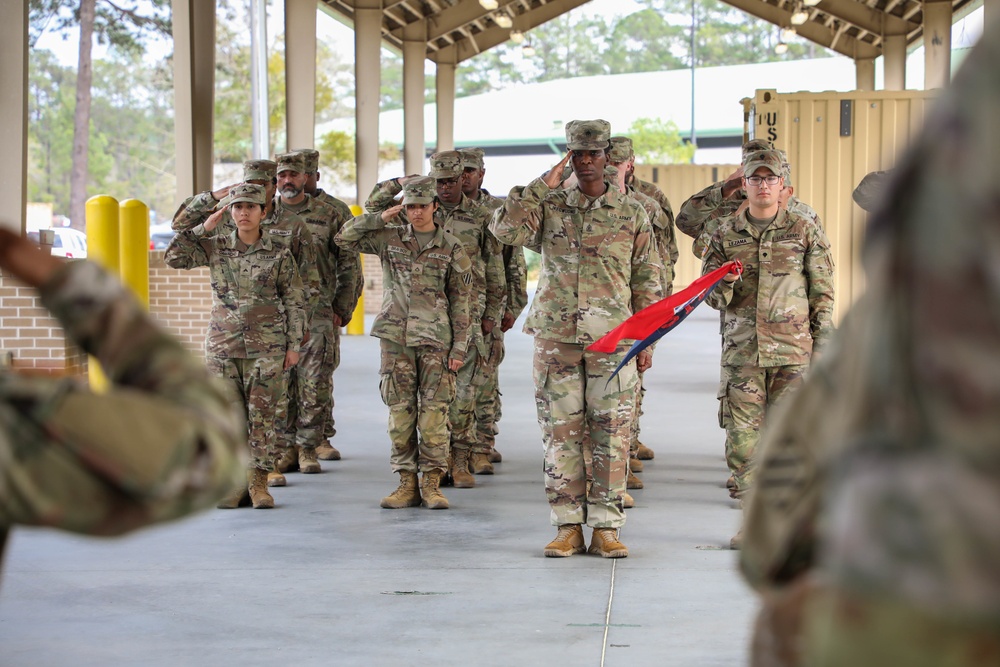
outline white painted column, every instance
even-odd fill
[[[287,150],[314,147],[315,140],[316,92],[316,61],[317,49],[316,26],[318,10],[316,0],[285,0],[285,53]]]
[[[5,148],[5,156],[0,162],[0,182],[3,186],[4,196],[0,198],[0,226],[23,234],[25,230],[27,188],[28,84],[28,0],[8,0],[0,4],[0,43],[4,43],[4,57],[0,59],[0,81],[4,81],[4,93],[0,98],[0,142]]]
[[[865,59],[855,59],[856,73],[856,89],[863,91],[873,91],[875,88],[875,64],[874,59],[869,58]]]
[[[436,86],[437,135],[436,151],[453,150],[455,146],[454,139],[456,80],[456,48],[452,46],[439,52],[439,58],[437,63]]]
[[[884,71],[884,89],[894,91],[905,90],[907,44],[905,35],[886,35],[883,41]]]
[[[358,204],[362,204],[378,181],[378,160],[381,69],[380,55],[381,41],[381,21],[382,17],[381,0],[357,0],[355,13],[356,142],[357,196]]]
[[[951,44],[952,6],[950,0],[938,0],[932,1],[926,0],[924,4],[924,28],[925,78],[924,89],[943,88],[949,84],[951,77]]]
[[[422,20],[406,26],[403,31],[403,93],[404,115],[404,170],[406,174],[423,173],[425,153],[424,125],[425,85],[424,71],[426,56],[426,21]]]
[[[172,0],[172,20],[174,43],[175,142],[176,198],[178,204],[192,194],[213,189],[213,131],[214,109],[215,29],[215,3],[198,0]]]

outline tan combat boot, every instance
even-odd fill
[[[281,473],[294,472],[299,471],[297,448],[293,446],[281,448],[281,453],[276,464],[276,471]]]
[[[217,503],[216,507],[219,509],[234,509],[243,506],[250,506],[250,498],[247,485],[244,484],[235,489]]]
[[[618,540],[616,528],[595,528],[593,532],[592,541],[588,553],[600,555],[605,558],[623,558],[628,556],[628,548]]]
[[[491,463],[502,463],[503,458],[500,452],[494,448],[488,453],[488,458]]]
[[[545,547],[543,552],[545,557],[555,557],[562,558],[585,552],[586,548],[585,541],[583,535],[582,526],[578,524],[566,524],[558,527],[558,531],[556,537]]]
[[[453,482],[454,488],[475,488],[475,479],[469,470],[469,459],[470,451],[467,449],[456,449],[453,449],[453,460],[451,470],[451,475]]]
[[[446,497],[441,493],[439,488],[441,478],[444,473],[440,470],[431,470],[423,473],[420,489],[420,495],[422,498],[422,504],[429,509],[449,509],[449,503]]]
[[[629,493],[625,492],[623,495],[623,507],[626,509],[630,509],[635,506],[635,502],[633,497]]]
[[[317,459],[316,448],[298,447],[298,463],[300,471],[304,474],[316,474],[321,472],[321,467]]]
[[[421,496],[418,486],[417,473],[408,471],[399,471],[400,481],[398,488],[391,494],[381,500],[380,507],[390,509],[397,509],[409,507],[415,507],[421,505]]]
[[[730,549],[735,550],[741,550],[743,541],[743,530],[742,525],[736,535],[731,538],[730,545]]]
[[[494,474],[494,469],[492,464],[489,460],[488,453],[472,452],[470,456],[470,466],[472,473],[479,475],[490,475]]]
[[[632,472],[636,473],[640,473],[644,471],[644,466],[643,462],[634,456],[631,456],[629,460],[629,468]]]
[[[655,455],[654,451],[642,443],[640,442],[637,449],[637,458],[641,460],[650,460],[654,459]]]
[[[267,487],[283,487],[287,485],[287,480],[284,475],[276,470],[268,472],[267,483]]]
[[[275,508],[274,500],[268,491],[267,482],[267,471],[255,468],[248,470],[248,489],[251,502],[254,509],[266,509]]]
[[[627,484],[626,482],[627,489],[640,489],[644,488],[643,482],[636,477],[630,469],[627,476]]]
[[[333,461],[337,461],[341,460],[341,452],[327,442],[324,442],[316,447],[316,455],[319,460]]]

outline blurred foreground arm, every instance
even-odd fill
[[[68,336],[86,352],[98,358],[112,385],[106,393],[97,395],[72,378],[32,377],[5,371],[0,374],[0,532],[15,524],[44,525],[82,533],[105,535],[119,534],[151,523],[171,519],[210,505],[238,484],[242,473],[246,434],[243,416],[200,362],[156,326],[134,298],[115,279],[91,262],[64,262],[50,256],[19,235],[0,228],[0,269],[39,290],[43,305],[60,321]]]

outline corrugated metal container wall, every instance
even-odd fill
[[[738,165],[701,165],[681,164],[659,165],[637,165],[635,167],[635,176],[641,180],[653,183],[662,190],[669,200],[675,216],[679,211],[680,207],[689,197],[715,182],[723,180],[737,169]],[[675,268],[674,291],[684,288],[701,274],[701,262],[692,252],[692,239],[678,231],[676,234],[679,251],[679,258]]]
[[[766,139],[788,154],[796,196],[815,209],[820,216],[831,242],[837,272],[836,291],[838,319],[865,289],[860,256],[867,214],[851,199],[852,191],[868,172],[891,168],[923,123],[928,104],[934,99],[937,91],[865,91],[779,94],[772,90],[758,90],[753,100],[748,102],[747,131],[750,137]]]

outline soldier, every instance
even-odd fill
[[[173,268],[186,269],[209,266],[213,290],[213,308],[206,343],[206,359],[211,373],[227,381],[235,400],[246,409],[249,428],[250,462],[247,485],[219,503],[219,508],[232,509],[251,501],[255,509],[274,508],[274,501],[267,489],[267,473],[274,469],[278,453],[276,423],[283,412],[282,403],[286,401],[287,371],[297,363],[306,325],[306,294],[298,274],[297,265],[288,248],[275,242],[272,235],[264,234],[261,225],[265,210],[265,188],[254,184],[239,184],[229,189],[218,209],[203,223],[177,233],[164,253],[166,263]],[[233,219],[235,229],[226,235],[215,231],[226,213]]]
[[[435,223],[461,242],[472,263],[473,284],[470,307],[470,320],[476,324],[469,336],[469,346],[457,379],[457,396],[451,408],[452,462],[450,476],[456,488],[473,488],[476,482],[470,471],[480,473],[493,470],[489,459],[489,445],[484,435],[487,425],[478,423],[476,416],[476,392],[485,382],[489,368],[485,361],[490,353],[486,341],[501,318],[506,290],[500,243],[488,232],[487,227],[492,211],[470,200],[462,191],[463,168],[460,154],[456,150],[432,154],[430,177],[436,179],[439,208],[434,212]],[[394,204],[394,198],[402,187],[397,178],[378,184],[366,204],[369,211],[382,211]],[[492,436],[492,423],[489,427]]]
[[[1000,431],[1000,291],[997,282],[1000,146],[994,113],[1000,101],[1000,22],[992,21],[927,120],[922,131],[877,196],[863,250],[867,292],[850,311],[803,386],[770,421],[758,452],[757,483],[747,511],[742,567],[746,580],[763,594],[754,647],[753,665],[968,667],[1000,664],[1000,576],[1000,461],[997,435]]]
[[[303,346],[300,360],[292,372],[289,385],[289,406],[284,445],[298,449],[299,470],[304,473],[319,473],[321,469],[317,459],[320,445],[325,442],[326,422],[332,418],[333,400],[333,372],[338,358],[336,344],[332,332],[351,319],[359,295],[360,271],[358,254],[340,249],[334,242],[334,237],[346,221],[341,212],[304,192],[307,177],[305,161],[300,152],[276,155],[278,195],[275,206],[279,216],[287,211],[303,219],[309,228],[319,280],[318,285],[319,294],[312,300],[318,305],[310,317],[309,334]],[[270,480],[272,486],[284,480]]]
[[[661,268],[660,277],[663,296],[669,296],[672,292],[674,265],[678,255],[676,241],[673,229],[673,214],[666,196],[655,185],[646,183],[634,177],[634,152],[631,139],[623,136],[611,137],[608,158],[609,163],[618,170],[616,184],[624,194],[634,197],[642,204],[650,218],[657,254],[657,264]],[[641,489],[644,485],[633,473],[643,471],[643,460],[652,460],[656,454],[639,440],[642,399],[646,391],[643,385],[643,373],[640,374],[635,405],[634,429],[630,445],[629,470],[627,485],[628,489]],[[637,189],[640,183],[646,188],[646,192],[659,193],[658,198]]]
[[[423,505],[431,509],[448,509],[449,503],[438,487],[448,467],[449,429],[448,411],[456,393],[456,373],[462,366],[468,343],[470,291],[473,268],[459,241],[435,222],[436,199],[434,178],[424,177],[408,181],[404,186],[402,204],[352,219],[336,237],[336,242],[345,249],[379,255],[382,263],[384,283],[383,308],[374,323],[371,335],[381,339],[380,393],[389,410],[388,432],[392,443],[391,467],[401,478],[397,490],[381,500],[381,507],[393,509]],[[423,473],[418,487],[416,473]]]
[[[130,293],[94,263],[83,261],[66,262],[45,252],[20,235],[0,227],[0,269],[40,292],[41,302],[65,328],[67,337],[98,360],[111,385],[106,392],[96,394],[73,380],[25,376],[0,367],[0,533],[0,557],[7,532],[15,525],[47,526],[83,534],[119,535],[153,523],[174,519],[215,503],[243,477],[246,430],[240,411],[232,405],[223,385],[208,375],[203,364],[157,326]]]
[[[302,148],[291,152],[300,153],[305,161],[306,171],[306,194],[332,206],[336,213],[331,238],[354,216],[349,205],[318,187],[320,177],[319,168],[319,151],[311,148]],[[338,300],[333,312],[333,327],[327,335],[331,338],[329,349],[332,358],[326,360],[331,377],[340,365],[340,327],[346,327],[354,310],[345,317],[342,312],[347,300]],[[353,255],[357,268],[353,270],[351,260],[337,263],[337,293],[345,297],[348,293],[346,286],[349,273],[353,273],[356,282],[354,286],[354,296],[350,301],[356,308],[364,285],[364,277],[361,271],[361,262],[355,253],[348,253]],[[323,441],[316,448],[316,458],[322,461],[340,461],[340,451],[329,442],[337,433],[333,412],[334,402],[331,384],[330,406],[331,412],[323,425]],[[340,254],[347,250],[339,249]]]
[[[603,178],[611,125],[605,120],[572,121],[566,125],[568,154],[545,175],[511,192],[491,224],[491,230],[502,243],[539,248],[543,258],[538,290],[523,330],[535,336],[534,373],[536,400],[544,444],[546,491],[557,535],[543,550],[547,557],[566,557],[586,550],[582,528],[584,522],[594,528],[589,552],[613,558],[629,555],[616,533],[625,521],[624,504],[629,440],[637,371],[649,369],[653,358],[647,349],[609,382],[609,378],[628,347],[623,344],[614,355],[586,351],[586,347],[636,311],[660,299],[659,269],[648,261],[653,246],[651,225],[641,204],[609,187]],[[570,189],[560,189],[564,166],[571,161],[579,184]],[[588,494],[583,448],[588,441],[593,449],[592,484]]]
[[[495,446],[495,440],[499,430],[497,425],[501,416],[501,395],[499,389],[499,366],[505,357],[504,334],[512,328],[516,319],[527,305],[527,272],[523,249],[503,245],[501,250],[506,286],[506,295],[499,325],[494,327],[490,336],[485,336],[487,350],[485,378],[477,394],[476,409],[476,420],[479,439],[490,450],[486,460],[491,464],[502,462],[502,456]],[[493,196],[481,187],[485,171],[483,149],[474,148],[460,151],[464,171],[463,194],[493,211],[503,206],[503,200]],[[473,469],[481,474],[493,473],[492,466],[485,466],[478,456],[474,455]]]
[[[748,194],[748,208],[740,214],[720,220],[703,261],[703,275],[734,259],[744,264],[740,282],[732,273],[708,296],[707,303],[724,313],[723,350],[721,360],[723,380],[720,387],[720,426],[726,430],[726,459],[734,481],[734,498],[742,499],[752,485],[753,456],[767,409],[800,386],[814,352],[819,351],[833,330],[834,276],[829,242],[821,227],[812,218],[779,207],[778,200],[783,184],[783,162],[778,151],[770,150],[750,154],[744,164],[744,185]],[[731,546],[739,548],[739,534]]]

